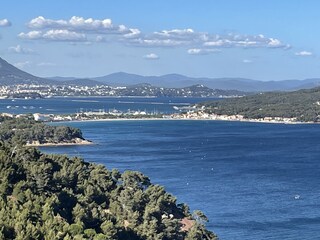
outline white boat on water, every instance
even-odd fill
[[[190,106],[184,106],[180,107],[176,106],[173,106],[173,109],[181,111],[184,110],[192,110],[196,107]]]

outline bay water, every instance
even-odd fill
[[[128,170],[138,170],[150,177],[153,183],[164,185],[166,190],[176,196],[179,202],[186,202],[192,210],[201,209],[210,220],[207,227],[217,233],[221,239],[317,239],[320,235],[320,130],[319,125],[296,125],[209,121],[188,121],[178,120],[144,121],[116,121],[63,123],[71,126],[78,127],[82,130],[85,138],[92,140],[96,144],[87,146],[71,146],[43,148],[44,152],[61,153],[82,157],[88,161],[103,164],[109,169],[116,168],[121,171]]]
[[[201,209],[210,220],[207,227],[217,233],[221,239],[320,239],[320,125],[300,124],[292,125],[213,121],[153,120],[132,121],[68,122],[54,124],[68,125],[81,128],[85,138],[93,141],[95,145],[53,147],[41,148],[45,152],[67,154],[73,156],[81,156],[87,161],[103,164],[109,169],[116,168],[121,171],[130,170],[138,170],[149,176],[152,182],[165,186],[166,190],[176,196],[178,202],[186,202],[193,210]],[[19,113],[47,113],[64,114],[85,111],[110,110],[115,109],[123,111],[136,110],[170,113],[175,111],[173,106],[184,106],[208,99],[190,98],[105,98],[101,97],[79,98],[63,98],[39,99],[35,100],[0,99],[0,112]]]

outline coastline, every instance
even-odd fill
[[[25,144],[25,147],[48,147],[63,146],[67,146],[84,145],[93,145],[94,143],[88,140],[81,140],[83,141],[69,142],[53,143],[38,143],[32,142],[34,143],[29,143]]]
[[[239,120],[233,119],[222,119],[202,118],[113,118],[115,119],[109,118],[105,118],[107,119],[90,119],[80,120],[60,121],[53,121],[50,123],[63,123],[74,122],[78,123],[85,122],[97,122],[118,121],[215,121],[236,122],[252,123],[273,124],[317,124],[319,123],[313,122],[298,122],[300,121],[292,122],[288,122],[272,120],[267,120],[247,119],[243,119]]]

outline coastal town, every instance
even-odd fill
[[[22,84],[20,85],[8,85],[0,86],[0,97],[3,98],[50,98],[56,96],[116,96],[116,91],[119,91],[120,89],[124,89],[127,87],[113,87],[102,85],[89,86],[73,85],[49,85],[27,84]]]
[[[207,113],[204,109],[198,110],[200,109],[197,109],[183,113],[169,115],[173,119],[181,119],[202,120],[210,120],[231,121],[241,121],[246,122],[277,123],[284,123],[288,124],[293,123],[299,123],[296,118],[274,117],[252,118],[246,118],[242,115],[239,114],[235,115],[220,115],[213,113]]]
[[[169,114],[157,113],[153,112],[141,111],[140,110],[123,112],[119,110],[115,109],[107,111],[103,110],[95,111],[86,111],[70,114],[44,114],[40,113],[26,114],[20,114],[2,113],[1,117],[18,118],[25,117],[33,119],[36,121],[49,122],[57,122],[80,121],[87,121],[120,120],[205,120],[228,121],[254,122],[267,123],[282,123],[286,124],[303,123],[296,120],[297,118],[274,117],[254,118],[246,118],[242,115],[220,115],[212,113],[207,113],[204,108],[198,108],[194,106],[189,108],[189,110]]]
[[[212,89],[200,84],[181,88],[168,88],[153,86],[149,84],[143,84],[145,83],[129,86],[111,86],[100,83],[90,85],[89,83],[75,84],[62,83],[60,84],[46,84],[48,85],[40,84],[27,84],[5,85],[0,85],[0,98],[19,98],[30,99],[58,97],[81,97],[98,96],[102,97],[125,96],[161,97],[211,97],[222,98],[241,97],[245,95],[246,93],[238,91],[228,90]]]

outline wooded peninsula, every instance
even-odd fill
[[[197,109],[202,109],[209,114],[232,116],[240,115],[245,119],[251,119],[278,118],[282,119],[285,118],[292,119],[297,122],[313,122],[315,123],[320,121],[320,88],[314,88],[312,89],[308,89],[290,92],[271,92],[230,99],[224,99],[220,101],[213,101],[197,104]]]
[[[36,141],[41,143],[50,142],[69,141],[75,138],[83,139],[81,131],[75,128],[58,126],[51,126],[28,119],[10,119],[2,118],[0,128],[0,239],[91,239],[100,240],[104,239],[163,240],[202,239],[206,240],[217,239],[216,235],[206,229],[205,224],[208,220],[201,211],[195,211],[191,213],[188,206],[184,204],[178,204],[176,198],[165,191],[164,187],[152,184],[148,177],[139,172],[133,171],[126,171],[122,173],[115,169],[109,171],[105,166],[86,162],[82,159],[77,157],[70,158],[64,155],[45,154],[33,147],[25,147],[26,143]]]

